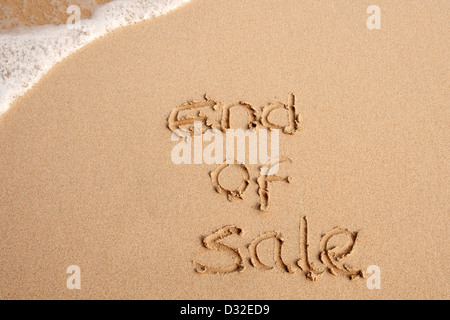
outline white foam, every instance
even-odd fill
[[[119,27],[126,26],[164,14],[190,1],[191,0],[114,0],[103,5],[97,6],[90,19],[81,20],[81,26],[76,29],[71,29],[66,25],[50,25],[11,29],[8,33],[0,33],[0,115],[6,111],[14,100],[21,96],[28,90],[47,72],[58,62],[93,40]]]

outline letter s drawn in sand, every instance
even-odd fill
[[[193,262],[195,270],[199,273],[206,273],[223,274],[235,272],[242,272],[245,267],[244,267],[242,255],[239,249],[236,249],[218,242],[218,241],[223,239],[234,234],[241,235],[243,231],[239,228],[234,226],[228,226],[221,229],[209,236],[203,239],[202,243],[206,249],[219,251],[222,252],[227,253],[234,258],[234,264],[228,267],[214,267],[206,266],[197,262]]]

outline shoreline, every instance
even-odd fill
[[[20,27],[11,29],[7,32],[0,33],[0,65],[3,65],[0,69],[0,116],[6,111],[17,98],[23,95],[31,88],[48,72],[58,63],[96,39],[104,36],[118,28],[124,27],[163,15],[182,6],[191,0],[146,0],[127,8],[126,0],[115,0],[98,6],[89,19],[81,19],[79,27],[71,28],[64,24],[58,25],[39,25],[31,27]],[[39,6],[35,9],[39,11]]]
[[[367,3],[348,0],[334,1],[331,6],[324,2],[289,0],[196,0],[165,15],[116,30],[92,42],[55,65],[0,118],[0,244],[0,298],[5,299],[318,299],[443,299],[450,297],[448,241],[449,220],[448,119],[448,76],[444,62],[449,60],[449,45],[444,40],[449,25],[446,2],[411,1],[410,5],[381,1],[382,22],[380,31],[367,29]],[[179,141],[171,141],[173,130],[183,125],[189,131],[192,119],[200,119],[202,125],[223,130],[250,127],[279,128],[279,156],[283,161],[275,177],[261,174],[272,166],[244,163],[234,171],[217,164],[175,164],[170,155]],[[381,288],[370,288],[362,273],[381,271]],[[67,287],[68,270],[81,272],[81,289]]]

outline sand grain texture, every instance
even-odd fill
[[[450,298],[448,241],[449,219],[448,121],[449,117],[449,2],[441,1],[376,2],[382,9],[382,30],[367,30],[366,25],[368,1],[226,0],[197,0],[162,17],[114,31],[61,62],[0,118],[0,244],[0,295],[1,299],[26,298],[278,299],[335,298]],[[217,165],[174,165],[169,157],[173,146],[166,120],[173,109],[187,101],[203,99],[204,94],[225,102],[246,101],[259,108],[273,101],[286,102],[291,92],[296,96],[297,111],[301,112],[303,131],[295,136],[281,135],[280,153],[293,161],[282,169],[293,177],[292,183],[279,183],[272,189],[270,211],[262,213],[256,208],[259,201],[256,182],[251,180],[245,200],[231,201],[214,191],[209,174]],[[358,233],[358,240],[348,263],[361,269],[377,264],[382,269],[382,290],[368,290],[365,281],[323,274],[317,282],[308,281],[298,268],[292,275],[277,268],[262,270],[250,266],[247,245],[266,232],[279,232],[284,239],[283,260],[292,266],[299,257],[300,220],[307,215],[311,257],[317,260],[321,235],[338,226]],[[202,239],[226,226],[236,226],[245,232],[224,241],[243,251],[245,270],[224,275],[200,274],[194,271],[193,261],[228,266],[234,259],[220,253],[210,256],[202,246]],[[82,289],[78,291],[65,288],[68,265],[79,265],[82,272]],[[271,264],[270,252],[259,257],[264,264]],[[250,177],[257,178],[257,167],[251,166]]]

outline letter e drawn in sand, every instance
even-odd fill
[[[339,261],[351,254],[354,248],[356,241],[358,233],[356,232],[352,232],[347,229],[340,227],[336,227],[322,237],[320,245],[321,250],[320,257],[321,262],[327,267],[329,272],[333,275],[341,275],[346,276],[353,280],[359,277],[366,278],[365,272],[363,270],[357,269],[347,264],[340,265]],[[335,247],[329,248],[329,240],[338,235],[343,235],[348,236],[349,240],[346,245],[339,247]]]
[[[174,132],[174,131],[187,128],[193,136],[194,132],[194,123],[199,121],[203,123],[205,132],[208,128],[213,129],[219,129],[220,125],[216,124],[208,118],[203,111],[206,108],[211,108],[212,110],[216,110],[219,108],[219,104],[214,100],[210,99],[206,94],[203,101],[191,101],[184,104],[173,109],[168,119],[168,128]],[[192,111],[197,109],[198,111],[196,116],[191,116],[179,117],[179,113],[183,111]]]

